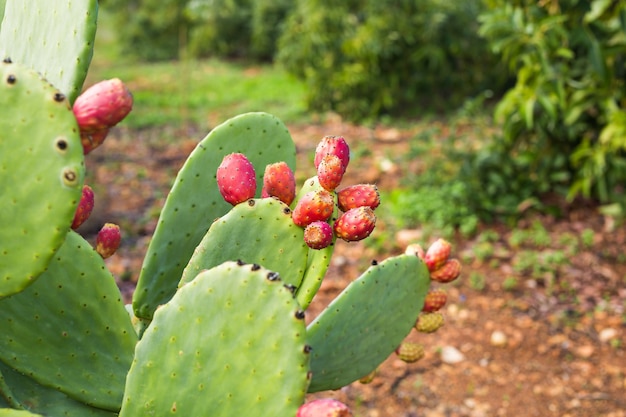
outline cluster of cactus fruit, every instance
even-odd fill
[[[319,187],[300,196],[291,214],[294,224],[303,228],[304,241],[309,248],[319,250],[330,246],[337,236],[348,242],[362,240],[369,236],[374,229],[376,221],[374,211],[380,203],[380,197],[376,186],[372,184],[359,184],[346,187],[334,193],[340,184],[349,162],[349,147],[345,139],[339,136],[325,136],[317,146],[314,159],[317,175],[311,184],[319,183]],[[224,199],[233,206],[253,199],[256,193],[256,173],[253,165],[243,153],[233,153],[225,156],[217,170],[217,184]],[[281,161],[266,166],[263,176],[261,198],[274,197],[288,206],[296,199],[296,183],[294,173],[286,162]],[[335,207],[342,211],[341,215],[334,220]]]
[[[434,332],[437,323],[427,318],[445,303],[445,294],[438,290],[428,293],[432,281],[449,282],[459,276],[460,264],[449,257],[451,245],[439,240],[425,252],[413,245],[404,253],[373,264],[341,292],[319,315],[306,325],[307,309],[325,277],[337,239],[356,241],[368,237],[374,229],[379,198],[375,185],[359,184],[339,188],[351,156],[345,139],[327,135],[315,150],[315,174],[298,189],[294,178],[296,148],[284,123],[268,113],[247,113],[226,121],[201,140],[178,173],[164,206],[146,253],[131,305],[124,305],[115,281],[103,259],[117,251],[121,239],[119,226],[105,223],[93,246],[75,231],[94,208],[94,191],[84,183],[84,157],[102,144],[108,132],[132,109],[132,95],[119,79],[102,82],[80,94],[93,49],[98,1],[36,0],[8,0],[0,33],[0,52],[6,58],[0,66],[0,109],[0,188],[4,194],[0,217],[0,417],[67,416],[120,417],[186,415],[308,417],[351,415],[346,406],[330,399],[305,402],[307,393],[338,389],[371,374],[392,353],[408,359],[410,348],[403,340],[414,329]],[[54,32],[46,22],[50,15],[57,19]],[[63,45],[51,57],[48,45]]]

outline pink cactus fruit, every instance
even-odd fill
[[[111,223],[106,223],[97,234],[96,241],[96,251],[105,259],[113,255],[119,247],[121,242],[121,232],[118,225]]]
[[[365,206],[369,207],[373,210],[379,206],[380,202],[380,196],[376,185],[370,184],[356,184],[343,188],[337,192],[339,209],[345,212],[353,208]]]
[[[324,156],[329,155],[335,155],[340,159],[344,173],[348,165],[350,158],[350,152],[348,144],[342,136],[324,136],[317,146],[314,159],[314,165],[317,170]]]
[[[103,129],[87,133],[85,132],[81,132],[80,135],[84,155],[88,154],[92,151],[100,146],[104,142],[109,132],[109,128]]]
[[[447,260],[451,252],[451,244],[445,240],[440,238],[431,245],[426,252],[424,260],[429,271],[432,272],[440,268]]]
[[[421,245],[417,243],[412,243],[407,246],[405,250],[405,254],[408,255],[413,255],[418,257],[423,260],[424,260],[425,256],[425,252]]]
[[[263,186],[261,195],[263,198],[270,197],[275,197],[287,205],[291,205],[296,195],[296,183],[294,174],[292,170],[287,164],[286,162],[278,162],[266,166],[263,179]]]
[[[333,229],[326,221],[315,221],[306,226],[304,233],[304,241],[310,248],[318,250],[328,247],[332,243],[333,237]]]
[[[293,222],[300,227],[304,227],[316,221],[326,221],[332,216],[334,209],[334,199],[330,192],[323,190],[309,191],[299,199],[292,213]]]
[[[352,417],[353,415],[347,405],[337,400],[328,398],[317,399],[304,404],[297,411],[296,417]]]
[[[128,113],[132,110],[133,102],[133,98],[131,93],[121,80],[117,78],[102,81],[93,85],[81,94],[75,101],[73,107],[73,111],[78,123],[81,133],[91,133],[112,127],[125,118]]]
[[[342,214],[334,223],[334,230],[337,236],[338,237],[346,241],[359,241],[369,236],[374,229],[376,221],[376,217],[373,210],[368,207],[359,207],[357,208],[351,209]]]
[[[441,267],[434,271],[429,274],[432,280],[442,283],[448,283],[457,279],[460,275],[462,267],[460,261],[456,258],[448,259]]]
[[[88,184],[83,185],[82,194],[76,211],[71,225],[71,228],[75,230],[83,224],[89,217],[94,207],[94,198],[95,198],[93,190]]]
[[[320,185],[325,189],[329,191],[334,191],[340,184],[345,170],[340,159],[336,155],[328,154],[323,157],[317,167],[317,174]]]
[[[255,171],[253,166],[246,156],[240,153],[232,153],[225,156],[217,170],[217,174],[216,178],[219,190],[224,199],[233,206],[255,197],[257,184]]]

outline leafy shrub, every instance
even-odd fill
[[[548,0],[539,2],[532,0],[489,0],[489,11],[481,15],[481,33],[517,77],[516,85],[507,92],[496,108],[496,118],[503,123],[503,137],[488,151],[493,154],[476,162],[474,173],[480,174],[488,187],[501,188],[495,194],[503,192],[515,193],[518,200],[543,192],[559,190],[566,184],[570,198],[580,195],[597,198],[602,202],[624,200],[623,184],[626,177],[626,114],[624,107],[626,100],[626,3],[618,1]],[[489,158],[500,159],[497,163],[488,165]],[[523,190],[516,189],[517,184],[523,185]]]
[[[334,110],[349,119],[358,120],[386,113],[398,113],[425,100],[447,106],[458,104],[466,97],[477,93],[492,85],[499,79],[489,52],[477,34],[478,24],[476,18],[483,8],[480,0],[453,2],[438,0],[352,0],[344,2],[335,2],[328,0],[300,0],[291,15],[279,43],[279,60],[288,70],[306,81],[310,90],[309,105],[314,110]]]
[[[122,51],[126,55],[144,60],[153,61],[173,59],[178,57],[181,37],[186,37],[189,24],[184,13],[187,0],[107,0],[101,2],[101,6],[113,15],[113,19],[121,44]]]
[[[114,15],[120,39],[126,52],[145,60],[162,60],[179,58],[182,49],[188,46],[188,53],[194,57],[218,56],[223,57],[243,57],[259,60],[271,60],[275,54],[277,40],[282,30],[282,24],[293,5],[290,0],[116,0],[105,0],[102,5]]]
[[[186,11],[193,25],[191,30],[189,47],[192,56],[208,56],[212,55],[223,56],[244,56],[249,44],[251,29],[251,0],[190,0]]]

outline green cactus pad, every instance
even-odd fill
[[[0,409],[0,417],[45,417],[41,415],[29,412],[29,411],[24,410],[4,409]]]
[[[214,220],[228,212],[232,206],[224,201],[217,188],[216,171],[225,155],[236,152],[244,153],[255,167],[259,197],[262,187],[262,178],[266,165],[284,160],[295,171],[295,146],[285,125],[277,118],[266,113],[248,113],[231,119],[212,130],[198,145],[179,172],[172,189],[163,208],[159,221],[145,258],[133,299],[133,305],[137,318],[151,319],[156,307],[167,302],[175,293],[184,268]]]
[[[329,266],[334,250],[334,243],[336,239],[334,236],[332,245],[320,250],[309,249],[305,273],[300,285],[297,289],[296,294],[296,298],[304,310],[308,307],[319,288]],[[316,176],[305,181],[294,202],[294,206],[300,198],[308,192],[322,189]],[[333,216],[334,220],[337,216],[338,210],[336,207]],[[333,197],[337,205],[337,196],[333,192]]]
[[[430,284],[429,274],[423,262],[416,256],[403,255],[391,258],[371,267],[345,289],[307,328],[308,342],[313,348],[311,359],[311,370],[313,374],[309,392],[337,389],[350,383],[371,372],[391,354],[411,330],[421,309]]]
[[[171,300],[156,311],[154,318],[137,347],[136,356],[128,376],[127,385],[120,417],[180,415],[185,416],[214,416],[229,417],[252,416],[293,417],[304,398],[308,383],[308,350],[305,344],[306,334],[303,315],[290,290],[271,272],[261,267],[228,262],[209,270],[204,271],[177,292]]]
[[[299,287],[306,266],[308,249],[303,238],[303,229],[293,224],[290,208],[277,199],[266,198],[264,199],[253,199],[233,207],[229,213],[215,221],[195,251],[183,273],[179,287],[189,282],[202,270],[211,268],[224,262],[240,260],[246,263],[256,263],[279,273],[283,282]]]
[[[40,73],[66,95],[72,103],[81,90],[92,58],[96,30],[98,5],[97,0],[70,1],[66,0],[7,0],[5,13],[0,32],[0,59],[9,58],[14,62],[23,64]]]
[[[84,404],[72,399],[59,391],[40,385],[32,379],[17,372],[0,361],[0,371],[5,377],[6,381],[11,388],[15,400],[23,407],[32,412],[37,412],[47,416],[80,417],[116,417],[116,413],[95,408]]]
[[[130,367],[137,338],[120,297],[120,293],[113,278],[106,268],[103,260],[81,236],[72,231],[67,234],[67,239],[50,263],[48,269],[38,280],[23,291],[0,301],[0,360],[23,374],[35,379],[38,383],[58,390],[77,400],[98,408],[117,411],[121,404],[126,373]]]
[[[60,247],[71,224],[81,194],[84,175],[84,158],[76,121],[66,99],[35,72],[18,64],[0,63],[0,109],[2,113],[0,120],[0,187],[3,203],[0,212],[0,299],[20,291],[33,282],[45,269],[56,250]]]

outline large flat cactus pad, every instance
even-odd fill
[[[0,298],[19,292],[34,281],[44,270],[54,253],[63,243],[81,195],[84,172],[83,152],[75,118],[64,95],[44,80],[35,72],[21,65],[4,62],[0,66],[0,189],[2,197],[0,204]]]
[[[7,0],[4,17],[0,31],[0,59],[10,58],[15,62],[21,63],[39,72],[73,101],[81,91],[93,53],[97,19],[98,4],[97,0],[70,1],[66,0]]]
[[[227,262],[212,269],[204,271],[177,292],[171,300],[156,311],[154,318],[137,347],[135,360],[128,376],[126,390],[120,417],[179,415],[186,416],[240,417],[247,416],[293,417],[304,398],[308,381],[308,352],[303,314],[289,289],[277,278],[276,274],[256,265],[240,265],[234,262]]]

